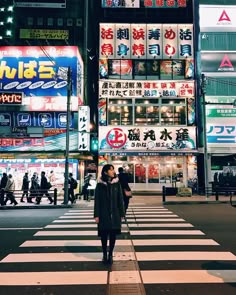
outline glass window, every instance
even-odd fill
[[[108,111],[108,125],[133,125],[132,105],[132,100],[127,100],[111,99],[109,100]]]
[[[135,102],[135,125],[154,125],[159,124],[160,120],[159,119],[159,100],[157,99],[149,99],[145,98],[147,99],[136,99]]]
[[[146,183],[146,167],[142,164],[135,164],[135,183]]]
[[[186,103],[185,99],[171,98],[173,99],[162,99],[161,114],[161,125],[186,125],[186,121],[187,117],[186,112]]]

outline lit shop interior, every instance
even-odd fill
[[[129,176],[129,182],[133,190],[161,190],[162,186],[171,187],[180,187],[187,186],[191,187],[196,183],[197,177],[197,161],[196,156],[191,155],[187,156],[170,156],[164,156],[100,156],[100,163],[105,162],[113,164],[117,173],[119,167],[123,167],[125,171]]]

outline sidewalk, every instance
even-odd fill
[[[134,195],[130,200],[130,206],[143,206],[145,205],[150,206],[154,206],[158,205],[161,206],[164,204],[168,205],[169,204],[208,204],[212,204],[229,203],[229,196],[219,196],[219,200],[217,202],[214,196],[209,196],[207,197],[203,195],[194,195],[191,197],[186,197],[166,196],[165,202],[163,202],[162,195],[158,194],[146,195]],[[57,205],[52,204],[48,204],[47,198],[43,198],[39,206],[34,203],[22,203],[17,198],[18,205],[14,206],[9,204],[5,206],[0,206],[0,210],[9,209],[56,209],[60,208],[87,207],[93,205],[93,200],[89,201],[91,202],[86,201],[77,199],[75,204],[70,204],[66,205],[60,204],[63,202],[63,198],[59,197],[57,201]],[[236,195],[235,198],[236,200]]]

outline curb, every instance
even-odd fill
[[[7,206],[2,206],[1,205],[0,210],[10,210],[14,209],[12,210],[29,209],[60,209],[69,208],[73,208],[73,206],[71,205],[36,205],[38,206],[34,205],[28,206],[27,205],[19,206],[15,205],[17,206],[9,206],[5,205]]]

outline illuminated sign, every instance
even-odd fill
[[[29,110],[34,111],[66,111],[67,109],[67,97],[65,96],[48,97],[46,96],[42,97],[40,96],[38,97],[24,97],[23,99],[23,103]],[[82,103],[81,99],[75,96],[72,96],[71,99],[70,111],[77,111],[78,109],[78,105],[81,105]]]
[[[102,0],[102,7],[105,8],[139,8],[140,6],[140,0],[125,0],[121,1],[113,0]]]
[[[0,92],[0,104],[9,105],[21,105],[22,103],[22,97],[23,97],[22,93],[14,93]]]
[[[142,7],[149,8],[182,8],[187,6],[187,0],[102,0],[102,7],[105,8],[138,8]]]
[[[235,6],[231,6],[209,5],[200,5],[200,26],[201,32],[235,32],[236,28],[236,21],[235,16],[236,12],[236,8]]]
[[[82,94],[83,82],[81,77],[83,72],[83,64],[77,47],[73,46],[47,46],[43,47],[33,46],[9,46],[7,47],[0,47],[0,78],[1,82],[0,86],[0,90],[6,92],[21,91],[27,96],[67,96],[67,71],[70,66],[72,73],[72,96],[81,96]]]
[[[202,52],[201,54],[201,58],[202,64],[201,62],[202,71],[207,73],[209,72],[218,73],[222,73],[223,77],[225,72],[234,74],[236,70],[236,54],[232,52],[233,53],[227,52],[228,53],[220,52],[212,52],[210,53],[206,52]]]
[[[113,58],[140,59],[152,58],[159,59],[165,59],[174,58],[183,59],[187,57],[193,57],[193,24],[120,24],[100,23],[100,45],[99,54],[100,58],[104,58],[115,59]]]
[[[66,0],[36,0],[38,1],[32,0],[16,0],[14,1],[15,7],[23,7],[40,8],[66,8]]]
[[[69,38],[69,31],[67,30],[52,30],[34,29],[20,29],[20,39],[46,39],[61,40],[65,40]]]
[[[81,151],[89,151],[90,149],[90,110],[89,106],[79,106],[78,113],[78,150]]]
[[[108,80],[104,81],[99,81],[99,96],[106,98],[115,98],[138,97],[158,97],[162,96],[171,97],[194,97],[194,81],[189,82],[183,81],[149,81],[148,80],[142,81],[132,80],[134,81],[125,80],[127,81],[121,80]]]
[[[173,150],[174,151],[178,150],[181,151],[190,151],[196,149],[196,127],[146,127],[128,126],[130,127],[122,126],[113,127],[111,126],[101,126],[99,129],[99,148],[101,152],[118,151],[130,152],[135,151],[169,151]]]
[[[36,152],[45,151],[64,151],[66,146],[66,136],[67,135],[64,133],[54,135],[42,138],[0,138],[0,151],[25,151],[23,152],[32,151],[38,151]],[[70,132],[70,151],[77,151],[78,149],[78,141],[77,132]]]

